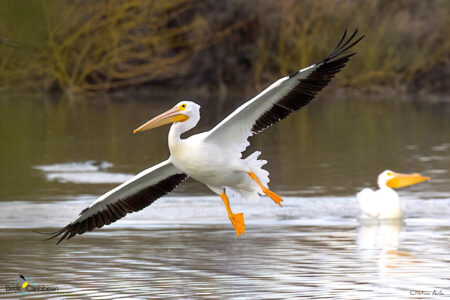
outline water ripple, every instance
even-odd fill
[[[36,283],[58,286],[60,292],[44,294],[46,298],[90,298],[94,299],[154,297],[195,298],[203,297],[220,298],[299,298],[330,297],[339,299],[393,296],[407,298],[411,289],[440,289],[445,293],[450,294],[446,272],[450,266],[450,262],[447,258],[447,242],[450,235],[450,226],[421,226],[373,228],[358,226],[301,226],[282,224],[252,226],[243,237],[236,237],[227,224],[219,224],[201,228],[195,226],[182,229],[158,228],[142,230],[106,230],[106,234],[92,233],[69,241],[59,246],[39,240],[27,230],[1,230],[0,265],[2,272],[0,276],[4,282],[10,282],[20,273],[31,277]],[[391,229],[398,240],[393,245],[377,238]]]

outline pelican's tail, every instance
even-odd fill
[[[250,170],[252,172],[256,175],[260,182],[264,187],[268,188],[268,184],[270,181],[269,176],[269,172],[268,172],[262,168],[267,162],[266,160],[258,160],[258,158],[261,153],[260,151],[256,151],[250,155],[246,158],[245,157],[245,162],[247,166]],[[260,195],[264,194],[260,187],[259,186],[255,184],[256,185],[256,189]]]

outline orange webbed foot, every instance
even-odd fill
[[[245,225],[244,220],[243,213],[239,213],[237,214],[233,214],[229,216],[230,220],[236,231],[237,236],[238,236],[245,233]]]
[[[277,204],[281,207],[282,207],[281,201],[282,203],[283,201],[283,199],[278,195],[274,192],[268,189],[267,189],[263,192],[269,197]]]
[[[248,172],[249,176],[257,183],[263,192],[265,194],[269,197],[277,204],[281,207],[282,207],[281,201],[282,203],[283,199],[275,193],[270,190],[263,185],[258,178],[253,172]]]

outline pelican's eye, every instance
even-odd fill
[[[388,172],[387,174],[388,176],[392,176],[393,175],[392,172]]]
[[[186,104],[183,104],[179,106],[178,110],[181,111],[185,109],[186,108]]]

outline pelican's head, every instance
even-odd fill
[[[381,189],[386,187],[393,188],[399,188],[404,187],[422,182],[431,179],[428,177],[424,177],[417,173],[411,174],[404,174],[395,172],[388,170],[382,172],[378,177],[378,184]]]
[[[192,101],[181,101],[169,110],[155,117],[139,127],[133,131],[134,134],[143,131],[162,126],[163,125],[174,123],[176,124],[180,124],[183,132],[188,130],[194,127],[198,122],[200,118],[200,106]]]

